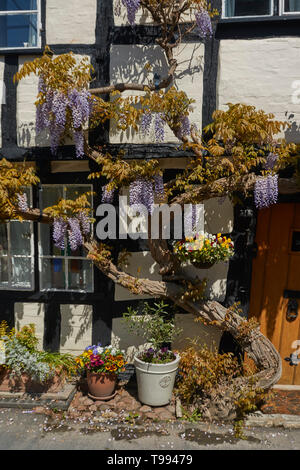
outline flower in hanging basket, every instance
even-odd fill
[[[197,235],[193,238],[188,238],[175,243],[174,248],[174,252],[178,257],[181,262],[185,262],[189,261],[198,268],[207,269],[211,267],[215,264],[222,261],[227,261],[234,253],[234,245],[231,239],[230,239],[220,233],[216,235],[207,234],[205,235]]]

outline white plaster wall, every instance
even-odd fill
[[[292,125],[291,130],[286,132],[286,136],[290,141],[300,142],[300,104],[293,104],[292,97],[294,92],[293,83],[300,80],[300,67],[299,63],[300,45],[300,38],[285,37],[281,38],[258,39],[252,40],[224,40],[220,42],[220,46],[218,86],[218,109],[228,109],[225,105],[229,102],[234,103],[242,102],[275,114],[276,119],[285,120],[289,118]]]
[[[45,309],[44,304],[38,303],[15,303],[15,327],[17,331],[21,331],[22,327],[34,324],[36,328],[36,335],[39,340],[39,344],[38,345],[39,349],[43,349],[44,327],[44,323]]]
[[[50,145],[50,140],[47,130],[37,135],[36,132],[36,108],[35,103],[37,99],[38,91],[38,77],[32,74],[18,82],[17,91],[17,128],[18,146],[28,148],[36,146],[39,147],[46,147]],[[32,56],[19,56],[19,71],[25,62],[30,62],[37,57]],[[78,63],[84,57],[84,55],[76,54],[75,57]],[[72,145],[72,139],[66,139],[65,144],[68,145]]]
[[[112,0],[114,7],[114,22],[116,26],[124,26],[129,25],[127,18],[127,8],[123,5],[122,0]],[[144,8],[140,8],[136,15],[136,19],[135,24],[154,24],[150,13]],[[195,18],[191,17],[190,13],[187,13],[182,20],[189,22]],[[118,10],[118,14],[116,13]],[[119,13],[120,10],[120,15]]]
[[[3,101],[4,103],[5,93],[4,84],[3,80],[4,76],[4,70],[5,64],[4,57],[2,56],[0,56],[0,123],[1,121],[2,105],[4,106]],[[2,146],[2,130],[0,125],[0,149]]]
[[[55,0],[47,0],[46,5],[46,40],[47,44],[95,44],[95,33],[97,6],[97,0],[71,0],[67,1]]]
[[[183,349],[190,344],[190,340],[196,338],[200,341],[199,345],[206,345],[211,349],[218,348],[222,333],[218,328],[211,326],[206,326],[199,322],[194,322],[195,316],[184,313],[175,315],[176,325],[183,329],[182,334],[175,341],[173,347],[179,349]],[[190,264],[186,264],[183,269],[189,277],[202,279],[206,278],[208,281],[206,294],[208,298],[222,302],[225,298],[229,263],[218,263],[211,268],[206,270],[196,268]],[[209,201],[205,202],[205,230],[210,233],[231,233],[233,229],[233,207],[229,199],[221,200],[216,198]],[[129,259],[128,265],[125,270],[130,274],[155,280],[161,280],[158,270],[158,266],[151,256],[150,252],[135,252]],[[121,319],[118,318],[113,320],[112,330],[114,341],[117,341],[120,346],[127,351],[128,359],[131,362],[135,353],[138,349],[143,347],[144,340],[135,336],[128,332]],[[115,286],[115,301],[126,301],[136,299],[147,299],[150,297],[136,296],[120,286]]]
[[[159,274],[159,266],[153,259],[150,253],[146,251],[144,252],[135,252],[131,254],[126,272],[140,278],[145,278],[153,280],[161,280],[161,276]],[[152,297],[131,294],[127,289],[120,286],[116,285],[115,290],[115,301],[134,300],[150,298]]]
[[[172,345],[173,349],[183,350],[187,347],[191,346],[193,340],[196,340],[199,347],[203,346],[207,346],[212,351],[219,348],[219,346],[222,334],[222,331],[215,326],[205,325],[201,322],[195,321],[195,315],[186,313],[180,314],[175,314],[175,325],[183,330],[182,334],[176,338]]]
[[[70,353],[76,355],[81,354],[85,348],[91,344],[92,340],[92,316],[93,310],[92,306],[86,305],[60,305],[61,315],[61,327],[60,350],[61,353]]]
[[[35,126],[36,122],[36,108],[35,103],[37,99],[38,89],[38,77],[32,74],[19,81],[17,87],[17,130],[18,146],[27,148],[35,146],[38,144],[37,140],[42,140],[40,137],[36,138]],[[19,56],[19,71],[25,62],[30,62],[36,58],[33,56]],[[47,141],[45,141],[45,145],[47,145]]]
[[[167,75],[168,69],[166,61],[163,53],[159,46],[131,45],[113,45],[111,48],[111,55],[110,72],[111,84],[122,82],[127,83],[134,82],[146,84],[153,80],[154,73],[157,72],[162,78]],[[176,85],[178,89],[186,92],[189,98],[196,100],[193,105],[194,111],[190,114],[190,118],[200,129],[202,122],[203,75],[204,49],[204,45],[197,43],[181,44],[175,51],[175,56],[178,61],[178,67],[176,73]],[[116,143],[120,142],[149,143],[154,142],[154,130],[150,131],[150,136],[143,136],[140,132],[136,132],[129,130],[125,132],[115,132],[115,128],[112,123],[110,139],[112,143]],[[166,133],[165,142],[179,142],[166,125],[165,129]],[[138,92],[124,92],[122,96],[135,96],[141,94]],[[150,73],[146,71],[145,67],[147,63],[151,64],[152,69]]]

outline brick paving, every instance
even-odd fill
[[[100,401],[94,400],[88,396],[87,382],[83,379],[78,385],[78,390],[68,410],[68,416],[71,418],[77,418],[84,415],[87,417],[96,415],[105,419],[109,419],[123,421],[132,421],[138,425],[145,421],[155,422],[162,421],[176,421],[175,397],[173,397],[170,404],[162,407],[152,407],[144,405],[138,401],[136,386],[126,383],[117,385],[116,395],[111,400],[105,401]]]
[[[261,407],[261,411],[265,414],[275,414],[300,415],[300,391],[277,390],[273,390],[270,397],[265,404]]]

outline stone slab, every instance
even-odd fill
[[[39,406],[45,406],[51,408],[55,408],[64,411],[68,409],[73,399],[77,389],[76,385],[72,384],[66,384],[64,388],[60,391],[56,393],[33,394],[29,394],[21,392],[14,393],[6,392],[0,392],[0,408],[8,408],[31,409],[35,408]]]

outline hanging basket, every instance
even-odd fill
[[[194,261],[196,262],[192,262],[193,266],[194,266],[199,269],[209,269],[214,266],[215,262],[209,262],[205,263],[203,262],[198,262]]]

